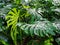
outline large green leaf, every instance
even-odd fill
[[[18,19],[20,12],[20,10],[18,10],[15,8],[13,8],[8,14],[6,17],[6,20],[8,20],[7,23],[7,27],[8,29],[11,25],[12,26],[11,29],[11,36],[13,41],[15,45],[17,45],[16,39],[17,41],[16,37],[17,33],[17,27],[16,26]]]
[[[27,23],[23,24],[19,23],[18,26],[20,26],[21,29],[24,30],[25,33],[31,35],[31,36],[34,35],[32,36],[36,35],[42,37],[51,35],[55,35],[56,30],[57,31],[56,27],[52,26],[54,25],[48,21],[37,21],[33,24],[25,24]]]
[[[36,35],[42,37],[46,36],[55,35],[55,31],[56,33],[58,31],[54,25],[52,23],[41,17],[42,16],[38,14],[35,9],[30,9],[29,12],[30,15],[31,13],[31,17],[29,21],[28,19],[29,23],[24,22],[26,23],[21,22],[23,23],[19,23],[16,25],[20,26],[21,29],[27,34],[31,35],[32,36]]]

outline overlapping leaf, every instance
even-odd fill
[[[25,33],[31,35],[32,36],[36,35],[42,37],[51,35],[55,35],[55,32],[58,31],[55,26],[54,27],[52,23],[48,21],[43,19],[41,16],[41,14],[40,16],[37,12],[36,13],[33,9],[30,14],[31,14],[32,17],[30,21],[33,23],[27,24],[28,23],[23,24],[25,23],[20,23],[16,24],[19,25],[22,30],[24,30]],[[43,20],[43,21],[42,22],[42,20]],[[34,22],[32,22],[32,21],[33,21]]]
[[[25,33],[30,35],[33,36],[35,35],[40,36],[42,37],[51,35],[55,35],[56,29],[53,25],[54,24],[52,24],[48,21],[37,21],[33,24],[22,24],[20,23],[19,25],[22,30],[24,30]]]

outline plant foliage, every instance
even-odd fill
[[[60,10],[59,12],[60,7],[60,3],[53,0],[1,0],[0,3],[0,45],[56,45],[54,44],[59,45],[60,45],[60,40],[58,39],[60,39],[59,35],[60,37]]]

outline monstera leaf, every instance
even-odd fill
[[[27,23],[23,24],[20,23],[18,24],[22,30],[24,30],[25,33],[31,35],[32,36],[36,35],[42,37],[51,35],[55,35],[56,30],[57,31],[55,27],[52,25],[54,24],[52,24],[48,21],[37,21],[33,24],[25,24]]]
[[[42,18],[41,15],[40,15],[34,10],[30,10],[31,12],[30,11],[31,17],[31,19],[29,21],[32,23],[21,23],[21,22],[17,24],[25,33],[32,36],[36,35],[42,37],[51,35],[55,35],[55,31],[56,33],[58,31],[54,25],[50,22]]]
[[[18,21],[18,18],[20,13],[20,10],[17,11],[17,9],[16,8],[14,8],[9,12],[8,15],[6,16],[6,20],[8,20],[7,22],[7,29],[8,27],[13,26],[11,27],[11,36],[15,45],[17,45],[17,43],[16,43],[17,28],[16,28],[16,25]],[[8,20],[9,19],[9,20]]]
[[[20,10],[17,11],[15,7],[13,10],[12,8],[12,12],[11,10],[6,17],[6,20],[8,20],[7,23],[8,24],[7,27],[11,26],[12,24],[13,26],[17,24],[15,23],[17,23],[20,11]],[[10,20],[7,19],[11,18],[10,19]]]

